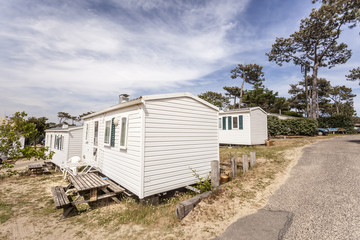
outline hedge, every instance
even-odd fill
[[[278,135],[300,135],[313,136],[317,134],[318,132],[318,125],[317,121],[313,119],[301,118],[297,118],[291,119],[281,120],[277,117],[273,116],[268,116],[268,135],[272,137]]]
[[[343,128],[347,131],[345,132],[350,132],[354,131],[354,126],[355,126],[353,118],[350,116],[341,115],[337,115],[337,116],[319,118],[318,123],[319,121],[319,127],[324,128]]]

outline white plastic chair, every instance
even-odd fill
[[[64,179],[66,179],[67,174],[69,174],[73,176],[77,175],[77,168],[81,160],[81,158],[77,156],[74,156],[69,159],[65,160],[65,163],[61,165],[61,170],[64,176]]]

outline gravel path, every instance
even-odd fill
[[[290,178],[270,199],[268,204],[264,209],[275,210],[281,210],[293,213],[293,218],[292,223],[283,239],[360,239],[360,140],[360,135],[337,138],[317,143],[305,148],[303,155],[296,166],[292,169]]]
[[[331,139],[314,144],[304,148],[304,154],[297,164],[291,171],[289,179],[276,191],[264,208],[253,214],[240,219],[228,227],[226,231],[216,239],[257,239],[261,240],[272,239],[312,239],[316,240],[351,239],[360,239],[360,135],[353,135]]]

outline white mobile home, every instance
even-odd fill
[[[49,150],[54,152],[54,154],[51,161],[58,166],[62,164],[67,160],[72,157],[77,156],[81,157],[82,151],[82,137],[83,131],[82,126],[70,127],[66,125],[62,127],[53,128],[45,130],[46,135],[45,136],[45,146],[50,148]]]
[[[219,128],[219,140],[220,144],[239,145],[251,145],[264,144],[268,137],[267,128],[267,114],[264,110],[259,107],[252,107],[254,108],[239,109],[228,111],[223,111],[219,112],[218,126]]]
[[[202,176],[206,176],[211,171],[210,162],[214,160],[219,160],[219,148],[217,122],[219,109],[211,104],[189,93],[181,93],[177,94],[149,95],[128,102],[121,97],[119,104],[84,117],[83,150],[83,160],[95,161],[98,168],[102,173],[141,198],[172,190],[195,183],[195,178],[191,169],[193,169]]]

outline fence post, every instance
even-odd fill
[[[246,172],[248,171],[249,164],[248,161],[248,156],[247,155],[243,155],[242,159],[243,161],[242,160],[243,166],[243,171]]]
[[[250,167],[251,167],[255,166],[256,162],[256,152],[250,152]]]
[[[231,180],[235,179],[237,176],[237,162],[236,157],[232,157],[231,160]]]
[[[211,183],[213,188],[218,187],[219,185],[220,176],[219,171],[219,161],[215,160],[213,161],[211,161]]]

